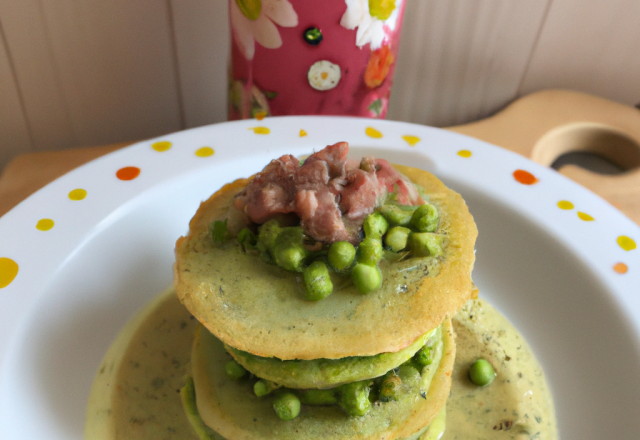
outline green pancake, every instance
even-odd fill
[[[408,347],[398,352],[392,353],[383,353],[373,356],[351,357],[335,359],[295,360],[285,361],[275,358],[266,358],[257,356],[241,351],[229,346],[225,346],[234,359],[249,371],[259,377],[289,388],[303,389],[308,388],[328,388],[351,382],[378,377],[395,368],[411,358],[416,352],[422,348],[430,337],[435,337],[436,328],[421,336]]]
[[[201,326],[195,335],[191,363],[198,411],[205,424],[224,437],[230,439],[256,440],[277,438],[283,440],[304,438],[309,439],[401,439],[417,434],[432,422],[441,411],[448,396],[455,352],[455,344],[451,327],[451,322],[448,318],[443,324],[442,341],[434,356],[434,362],[423,369],[421,374],[411,367],[406,368],[398,400],[373,405],[369,413],[361,417],[348,416],[341,408],[333,406],[316,406],[304,405],[300,413],[295,419],[284,422],[276,415],[272,407],[273,399],[271,395],[259,398],[254,395],[252,389],[253,382],[249,380],[233,381],[226,376],[224,366],[230,358],[222,343]]]

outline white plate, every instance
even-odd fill
[[[640,228],[605,202],[557,173],[499,148],[443,130],[397,122],[331,117],[293,117],[225,123],[177,133],[131,146],[82,166],[45,187],[0,219],[0,286],[9,282],[8,272],[15,263],[19,268],[17,276],[0,291],[0,432],[3,439],[73,439],[82,437],[85,406],[95,370],[111,341],[131,315],[171,282],[174,241],[187,230],[187,223],[199,204],[224,183],[257,172],[272,158],[287,153],[304,155],[340,140],[349,140],[353,156],[371,153],[394,162],[428,169],[465,197],[480,229],[474,278],[482,293],[522,331],[542,363],[554,394],[562,439],[637,439],[636,423],[640,418],[640,252],[633,247],[640,242]],[[37,228],[40,219],[53,219],[54,227],[45,231]],[[84,200],[70,200],[75,189],[87,191]],[[523,185],[515,177],[522,174],[536,182]],[[136,167],[141,172],[127,175],[125,167]]]

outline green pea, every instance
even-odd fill
[[[435,257],[440,256],[443,254],[442,242],[443,236],[437,234],[426,232],[420,233],[412,233],[409,238],[408,242],[414,256],[431,256]]]
[[[273,255],[277,265],[289,271],[302,272],[306,258],[308,257],[308,252],[303,245],[304,236],[301,227],[288,227],[281,228],[280,232],[276,238],[273,248]]]
[[[286,392],[276,396],[274,400],[273,407],[275,411],[279,418],[286,421],[291,420],[297,417],[300,411],[301,403],[297,396],[290,392]]]
[[[495,370],[489,362],[484,359],[477,359],[471,366],[469,370],[469,377],[472,383],[479,386],[486,386],[492,383],[496,376]]]
[[[437,208],[433,205],[429,204],[425,204],[418,207],[411,217],[411,226],[419,232],[433,232],[437,229],[439,218]]]
[[[371,408],[371,404],[369,400],[369,395],[370,391],[369,384],[371,382],[366,380],[347,384],[340,387],[340,396],[339,405],[349,414],[353,416],[363,416],[367,414]]]
[[[383,215],[390,225],[395,226],[408,226],[410,223],[413,214],[417,208],[416,206],[410,206],[398,205],[386,204],[381,207],[379,212]]]
[[[238,380],[242,378],[246,375],[247,371],[239,363],[234,360],[229,360],[225,365],[225,370],[228,377],[234,380]]]
[[[269,394],[273,391],[279,388],[280,386],[273,382],[265,379],[259,379],[254,385],[253,390],[254,388],[254,393],[257,397],[261,397]]]
[[[332,243],[328,252],[328,260],[330,265],[337,271],[344,271],[351,267],[355,258],[356,251],[354,246],[350,243],[346,241],[341,241]]]
[[[217,221],[219,220],[214,221],[209,224],[209,231],[212,239],[215,243],[220,244],[224,242],[229,238],[230,238],[230,234],[227,228],[227,218],[223,221]]]
[[[367,294],[372,292],[380,288],[382,284],[382,274],[378,266],[359,263],[353,267],[351,274],[352,281],[360,293]]]
[[[363,228],[365,233],[365,236],[370,238],[381,239],[386,232],[389,226],[388,222],[381,213],[377,212],[373,212],[366,217],[363,224]]]
[[[251,230],[247,228],[243,228],[238,234],[237,239],[238,242],[241,246],[244,251],[246,251],[246,248],[254,248],[258,241],[257,237]]]
[[[413,358],[415,365],[421,369],[426,366],[431,364],[433,361],[432,354],[433,348],[429,346],[424,346],[415,354]]]
[[[395,226],[389,230],[389,232],[385,235],[384,240],[386,247],[394,252],[398,252],[406,248],[409,236],[411,234],[411,230],[405,227],[399,226]]]
[[[262,225],[259,230],[258,237],[258,241],[264,245],[268,251],[272,251],[277,237],[281,231],[281,228],[276,220],[270,220]]]
[[[310,405],[314,405],[318,406],[325,405],[333,405],[338,403],[335,390],[333,389],[309,389],[301,392],[299,396],[302,403]]]
[[[306,289],[305,299],[311,301],[317,301],[325,298],[331,294],[333,290],[333,286],[327,266],[321,261],[314,261],[305,270],[304,268],[303,276]]]
[[[396,374],[392,372],[387,374],[381,383],[379,392],[380,400],[385,401],[397,400],[402,382],[401,378]]]
[[[358,252],[357,259],[358,263],[373,265],[377,264],[381,260],[383,256],[383,250],[381,241],[378,239],[367,237],[359,244],[358,248]]]

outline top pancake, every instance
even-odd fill
[[[194,316],[214,335],[229,346],[264,357],[276,357],[284,360],[328,358],[333,359],[351,356],[369,356],[385,352],[396,352],[406,347],[425,332],[438,326],[446,316],[453,316],[472,295],[471,273],[475,259],[474,250],[477,228],[462,197],[448,188],[429,172],[409,167],[395,166],[399,171],[423,188],[431,203],[437,206],[440,217],[439,231],[446,233],[448,241],[442,261],[428,261],[429,275],[417,279],[403,291],[386,287],[367,295],[360,294],[353,286],[337,289],[329,297],[317,302],[304,301],[299,292],[303,288],[300,275],[263,262],[260,258],[244,254],[232,243],[219,247],[214,246],[208,232],[209,223],[224,216],[234,197],[247,183],[247,178],[226,185],[201,205],[191,221],[188,236],[179,238],[176,244],[176,262],[174,268],[174,283],[178,297]],[[399,282],[404,274],[389,272],[394,266],[390,264],[384,275],[384,283]]]

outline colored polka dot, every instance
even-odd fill
[[[372,127],[367,127],[365,131],[366,135],[372,138],[382,138],[383,136],[383,134],[379,131]]]
[[[564,200],[557,202],[558,209],[559,208],[563,210],[570,210],[574,209],[574,206],[572,202]]]
[[[619,262],[621,263],[617,263],[613,266],[613,270],[618,273],[620,274],[624,274],[627,273],[628,269],[628,266],[624,263],[623,263]]]
[[[0,260],[0,289],[8,286],[14,280],[17,275],[19,270],[19,266],[16,262],[9,258],[2,257]]]
[[[419,137],[411,135],[403,135],[402,138],[404,140],[411,146],[415,146],[421,139]]]
[[[172,143],[167,141],[160,141],[152,144],[152,147],[155,151],[160,152],[164,152],[170,149],[172,145]]]
[[[266,127],[259,126],[257,127],[248,128],[251,130],[256,134],[262,135],[266,135],[270,133],[270,129]]]
[[[83,200],[87,195],[87,191],[83,189],[79,188],[73,190],[69,192],[68,196],[70,200],[78,201]]]
[[[299,133],[299,137],[304,137],[308,135],[308,134],[305,130],[301,129]]]
[[[36,229],[43,231],[47,231],[53,228],[55,223],[52,219],[41,219],[37,222],[36,227]]]
[[[255,118],[259,121],[263,120],[267,115],[267,112],[263,111],[262,111],[255,113]]]
[[[594,221],[595,219],[590,215],[579,211],[577,214],[580,219],[584,221]]]
[[[618,245],[624,250],[626,251],[630,251],[636,249],[636,244],[634,240],[629,237],[625,236],[619,236],[617,240]]]
[[[513,176],[517,182],[518,182],[525,185],[532,185],[540,181],[534,176],[534,175],[527,171],[518,169],[520,170],[513,171]]]
[[[472,156],[472,152],[468,150],[461,150],[457,152],[458,155],[464,158],[468,158]]]
[[[116,177],[121,180],[125,181],[129,181],[134,179],[138,177],[140,173],[140,169],[137,167],[129,166],[119,169],[116,173]]]
[[[195,153],[196,156],[201,157],[207,157],[211,156],[216,152],[210,147],[200,147]]]

